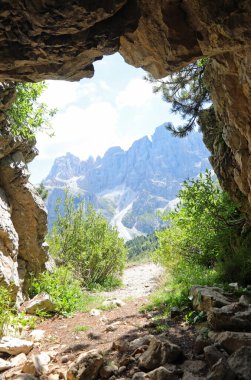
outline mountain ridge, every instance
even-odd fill
[[[156,211],[168,209],[174,203],[182,182],[189,177],[193,178],[210,166],[208,159],[209,154],[203,143],[200,132],[193,132],[188,137],[181,139],[174,138],[166,129],[165,124],[157,127],[150,139],[147,135],[135,141],[127,151],[118,146],[109,148],[102,157],[90,157],[83,161],[69,152],[64,156],[56,158],[49,174],[43,182],[50,192],[47,202],[50,227],[55,216],[53,209],[56,197],[63,197],[63,189],[67,187],[76,199],[78,195],[87,202],[91,202],[95,208],[101,211],[113,225],[117,226],[121,234],[126,240],[143,233],[149,233],[162,225],[160,220],[156,215]]]

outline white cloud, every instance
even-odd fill
[[[96,102],[83,109],[74,105],[69,106],[65,111],[55,116],[53,123],[53,128],[55,132],[55,138],[50,138],[44,134],[39,134],[37,137],[38,142],[37,146],[40,152],[40,159],[54,158],[64,154],[68,151],[83,159],[91,155],[95,156],[104,154],[105,151],[114,144],[116,144],[117,132],[117,121],[118,117],[116,109],[109,102]]]
[[[152,87],[151,84],[142,79],[138,78],[134,79],[133,79],[127,84],[126,88],[119,93],[116,98],[116,104],[117,104],[119,108],[121,108],[129,106],[131,107],[136,106],[142,106],[146,104],[149,100],[155,96],[152,91]]]
[[[96,101],[100,98],[98,88],[96,84],[91,82],[84,81],[80,82],[52,81],[47,81],[47,88],[44,92],[40,98],[40,101],[44,102],[51,108],[56,108],[60,111],[65,109],[68,106],[84,99],[87,102],[92,102]]]

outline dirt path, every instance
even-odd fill
[[[130,332],[141,331],[142,327],[148,320],[148,316],[139,312],[143,304],[147,302],[147,296],[154,290],[163,271],[161,267],[151,263],[146,263],[127,268],[124,273],[123,280],[124,286],[114,291],[100,293],[106,299],[117,298],[125,301],[124,305],[111,310],[102,311],[97,315],[92,315],[92,313],[78,313],[70,318],[57,317],[52,319],[46,320],[36,328],[45,330],[45,337],[39,345],[39,350],[47,350],[52,348],[58,352],[62,351],[68,346],[75,345],[79,343],[88,349],[94,348],[107,349],[115,339],[122,335]],[[78,326],[82,326],[84,331],[79,331]]]
[[[131,298],[136,298],[145,297],[149,295],[153,290],[156,286],[163,272],[163,268],[153,263],[146,263],[144,264],[137,265],[127,268],[125,271],[122,279],[124,286],[121,288],[114,291],[108,292],[103,292],[102,295],[108,298],[112,298],[114,297],[122,299]]]

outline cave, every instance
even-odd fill
[[[94,74],[93,63],[104,56],[119,52],[127,63],[151,73],[156,78],[161,78],[205,56],[210,59],[206,74],[206,78],[214,109],[214,114],[203,114],[200,122],[209,125],[203,129],[204,140],[211,152],[211,162],[223,188],[229,192],[234,200],[238,201],[249,222],[251,218],[251,112],[251,32],[250,28],[251,12],[251,1],[222,0],[211,2],[204,0],[74,0],[70,1],[40,0],[25,1],[15,0],[3,0],[1,4],[0,17],[1,26],[0,77],[2,83],[12,83],[18,81],[34,82],[49,79],[62,79],[74,82],[84,77],[91,78]],[[46,212],[42,203],[29,184],[26,163],[30,162],[36,154],[35,142],[28,143],[19,138],[12,139],[5,122],[5,112],[14,96],[14,86],[1,84],[0,121],[1,125],[0,144],[0,185],[1,243],[0,272],[1,282],[14,284],[14,293],[19,294],[28,271],[40,272],[47,258],[47,248],[43,241],[46,231]]]

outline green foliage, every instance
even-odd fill
[[[21,136],[25,138],[30,138],[34,137],[35,133],[40,130],[46,130],[50,133],[50,118],[55,115],[56,109],[49,109],[45,103],[40,103],[38,99],[46,88],[45,82],[38,83],[16,83],[16,97],[10,108],[7,112],[8,121],[9,121],[12,133],[17,136]]]
[[[89,330],[90,328],[90,326],[84,325],[76,325],[74,328],[74,332],[85,332]]]
[[[170,264],[166,269],[165,282],[161,284],[157,290],[151,295],[149,303],[147,306],[147,310],[151,310],[156,307],[162,309],[163,313],[169,313],[173,307],[179,306],[181,311],[186,311],[191,309],[191,302],[189,298],[189,291],[194,284],[213,286],[219,282],[218,273],[213,269],[209,269],[197,264],[192,264],[181,258],[174,264]]]
[[[11,302],[9,291],[5,288],[1,286],[0,287],[0,337],[3,335],[11,321],[13,315],[13,311],[12,307]]]
[[[45,201],[47,199],[49,191],[46,189],[43,183],[40,183],[40,184],[36,189],[41,198]]]
[[[161,92],[164,100],[172,105],[172,112],[181,114],[183,119],[187,120],[183,126],[174,127],[172,123],[168,123],[167,128],[169,130],[176,136],[183,137],[193,130],[196,124],[197,119],[200,113],[208,102],[210,102],[210,97],[204,79],[204,74],[207,62],[207,59],[203,58],[181,69],[179,72],[171,74],[166,80],[156,80],[150,75],[144,78],[154,84],[154,92]]]
[[[70,269],[66,267],[59,267],[54,269],[53,274],[47,271],[43,273],[37,278],[33,278],[30,285],[29,290],[29,296],[32,297],[42,292],[48,293],[51,297],[56,306],[56,311],[59,313],[66,314],[71,313],[77,310],[81,309],[82,305],[85,301],[85,296],[82,289],[80,281],[75,278],[74,279],[74,275]]]
[[[35,328],[36,318],[34,317],[27,318],[26,313],[20,313],[15,309],[12,300],[11,302],[10,291],[2,286],[0,286],[0,339],[4,334],[8,334],[10,328],[12,333],[20,334],[25,328]]]
[[[123,240],[119,238],[117,230],[109,225],[107,221],[101,214],[96,212],[91,205],[85,212],[84,202],[79,202],[77,209],[74,204],[73,197],[66,193],[64,204],[58,203],[56,210],[57,218],[52,230],[48,236],[48,241],[52,255],[66,264],[70,264],[74,270],[76,275],[81,279],[83,285],[87,287],[93,287],[93,283],[103,285],[108,278],[116,278],[121,275],[125,264],[126,255],[126,251]]]
[[[190,324],[194,324],[200,322],[206,321],[207,320],[207,316],[205,312],[203,311],[197,312],[199,311],[191,310],[193,311],[189,311],[185,316],[185,320]]]
[[[157,249],[158,245],[158,239],[155,233],[154,233],[144,236],[139,236],[133,239],[126,242],[126,246],[128,250],[128,259],[133,261],[137,260],[141,260],[143,258],[150,258],[151,254]]]
[[[157,233],[160,246],[155,255],[157,260],[167,267],[174,267],[175,269],[181,260],[191,265],[199,265],[208,268],[216,268],[222,279],[226,281],[238,281],[241,283],[246,283],[251,274],[251,259],[249,254],[251,242],[251,232],[243,234],[244,217],[240,213],[236,204],[229,198],[228,194],[222,191],[217,182],[213,180],[212,174],[208,171],[204,174],[200,178],[184,182],[183,187],[179,194],[180,202],[176,210],[165,215],[164,219],[170,223],[170,227]]]

